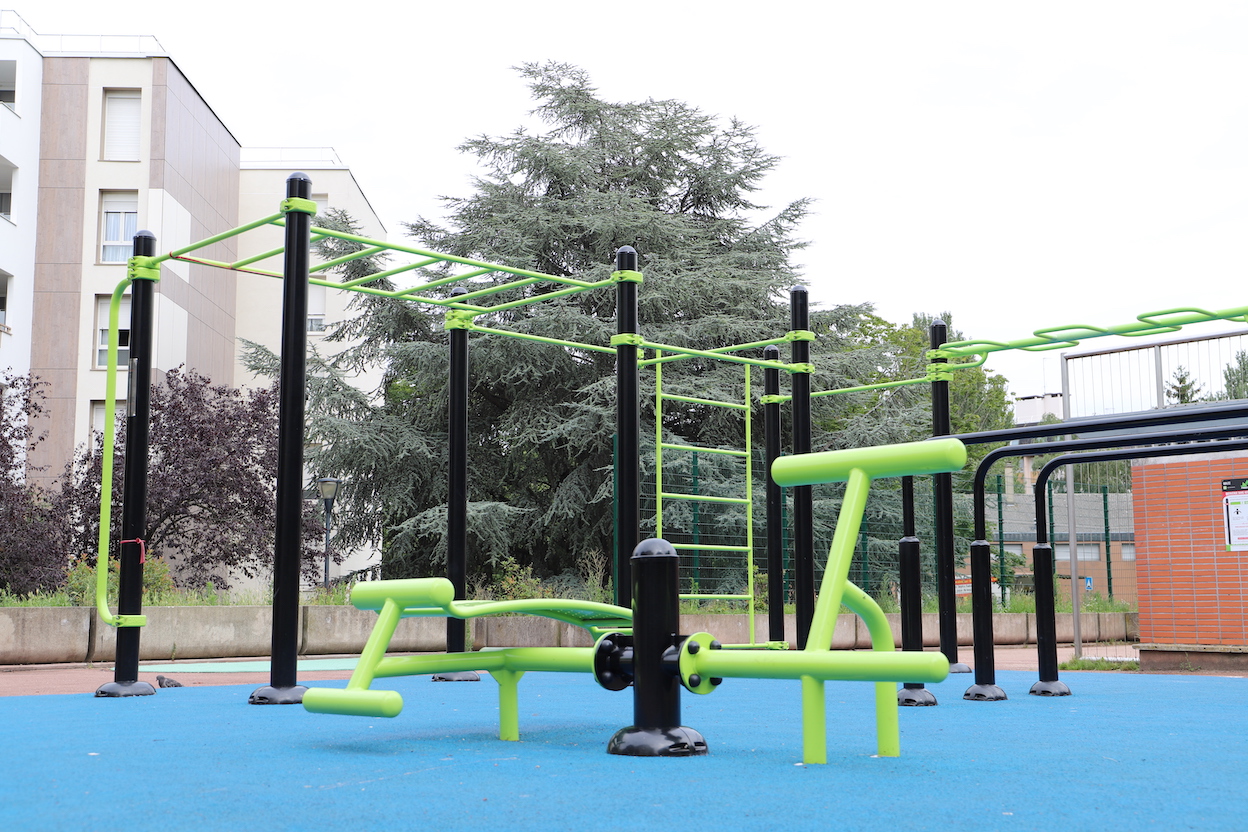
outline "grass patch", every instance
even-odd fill
[[[1077,658],[1059,664],[1059,670],[1084,671],[1140,671],[1140,664],[1139,660],[1102,658]]]

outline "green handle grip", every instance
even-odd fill
[[[305,710],[316,713],[392,718],[397,716],[402,710],[403,702],[401,695],[397,691],[377,690],[361,690],[321,688],[310,688],[305,691],[302,701]]]
[[[445,608],[454,601],[454,588],[451,582],[444,578],[415,578],[364,582],[358,583],[351,589],[351,603],[357,608],[363,610],[380,610],[387,599],[393,598],[400,607],[419,607],[423,606]]]
[[[788,487],[847,481],[852,470],[862,470],[870,479],[901,476],[913,476],[956,471],[966,464],[967,454],[962,441],[952,438],[804,454],[779,458],[773,462],[771,472],[772,479],[782,487]]]

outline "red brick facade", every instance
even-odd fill
[[[1138,589],[1140,641],[1145,644],[1176,645],[1248,646],[1248,552],[1225,550],[1222,481],[1226,479],[1248,477],[1248,456],[1226,458],[1219,456],[1195,456],[1135,465],[1133,472],[1134,507]]]

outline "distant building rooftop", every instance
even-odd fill
[[[70,57],[81,56],[104,57],[167,57],[168,53],[155,37],[147,35],[79,35],[65,34],[49,35],[36,33],[14,10],[0,10],[0,38],[20,37],[26,40],[46,57]]]

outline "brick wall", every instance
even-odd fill
[[[1221,480],[1248,476],[1248,455],[1191,456],[1136,465],[1133,472],[1140,639],[1141,643],[1189,645],[1248,645],[1248,552],[1226,552]]]

